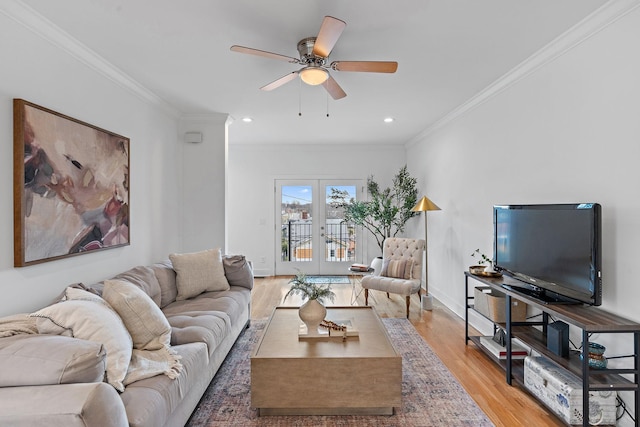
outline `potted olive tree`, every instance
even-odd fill
[[[375,238],[382,256],[384,240],[388,237],[394,237],[399,233],[403,232],[407,221],[418,213],[411,210],[417,202],[418,191],[416,186],[417,180],[409,174],[405,164],[392,179],[392,186],[382,189],[371,175],[367,180],[367,189],[369,196],[369,200],[356,200],[352,198],[348,199],[348,193],[334,188],[330,197],[331,205],[336,208],[341,208],[344,213],[344,221],[361,226],[372,234]]]

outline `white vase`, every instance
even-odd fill
[[[380,275],[382,268],[383,262],[383,258],[379,256],[373,259],[370,265],[370,267],[374,269],[373,275]]]
[[[320,333],[318,328],[320,324],[325,318],[327,311],[323,305],[315,299],[311,299],[304,303],[299,310],[299,317],[304,322],[307,327],[307,334],[311,336],[318,336]]]

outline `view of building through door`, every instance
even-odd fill
[[[327,180],[276,180],[276,218],[280,220],[277,227],[276,275],[290,275],[301,271],[308,275],[327,274],[346,274],[350,265],[355,262],[359,237],[353,224],[345,223],[342,210],[331,205],[330,199],[333,189],[348,193],[348,197],[357,200],[361,181]]]

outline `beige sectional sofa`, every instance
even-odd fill
[[[251,293],[253,278],[250,265],[243,256],[225,256],[221,259],[227,284],[223,290],[213,290],[196,282],[208,281],[208,275],[201,272],[192,277],[193,266],[203,261],[197,258],[177,258],[153,265],[136,267],[104,282],[87,287],[77,285],[66,289],[61,301],[30,315],[23,314],[0,319],[0,426],[62,426],[139,427],[184,426],[213,377],[241,332],[249,326]],[[107,288],[115,282],[130,290],[133,284],[154,302],[149,312],[159,311],[170,326],[170,334],[163,335],[167,343],[138,348],[137,355],[143,355],[141,366],[152,369],[146,375],[132,369],[136,351],[136,336],[120,309],[108,306],[119,313],[132,338],[133,353],[121,391],[110,371],[117,364],[107,357],[110,348],[108,344],[68,336],[70,328],[79,335],[78,322],[71,326],[47,313],[58,308],[72,308],[74,304],[84,305],[103,304],[99,301],[83,302],[93,299],[92,293],[102,295],[107,301]],[[144,359],[149,354],[160,354],[173,360],[173,365],[160,368],[161,373],[154,372],[154,358]],[[65,328],[67,333],[43,335],[41,321]],[[130,314],[147,315],[134,306]],[[66,297],[71,294],[82,303]],[[158,343],[164,338],[149,340]]]

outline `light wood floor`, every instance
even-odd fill
[[[416,294],[412,299],[410,310],[410,321],[429,345],[496,426],[512,427],[519,426],[561,426],[565,425],[543,407],[531,396],[517,387],[506,385],[504,372],[471,343],[466,347],[464,336],[464,321],[437,301],[434,301],[434,308],[430,311],[422,311]],[[288,281],[290,277],[281,276],[277,277],[256,278],[252,296],[252,319],[267,319],[275,306],[282,305],[298,306],[302,301],[297,297],[291,297],[283,302],[283,298],[289,288]],[[368,303],[374,306],[381,317],[405,317],[405,298],[392,294],[389,300],[383,292],[371,291]],[[363,292],[354,299],[351,285],[332,285],[336,298],[332,305],[365,305]]]

